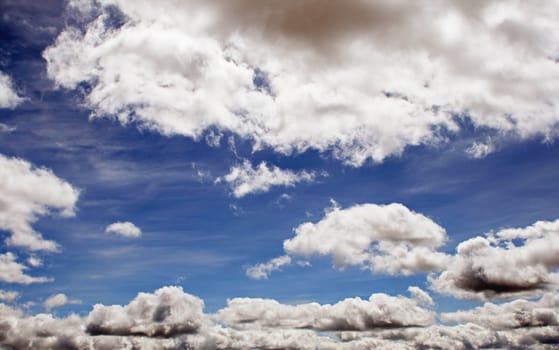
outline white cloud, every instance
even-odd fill
[[[559,266],[559,220],[551,221],[539,221],[532,225],[524,228],[506,229],[494,233],[490,233],[483,237],[474,237],[458,245],[456,254],[443,272],[438,276],[431,276],[430,281],[433,288],[440,292],[462,298],[467,298],[487,300],[540,295],[551,288],[559,287],[559,275],[556,271]]]
[[[16,300],[19,296],[20,295],[18,292],[14,291],[9,291],[1,290],[0,288],[0,301],[5,302],[12,302]]]
[[[8,283],[16,283],[23,284],[38,283],[49,282],[53,280],[45,277],[33,277],[25,274],[24,271],[29,268],[22,264],[21,264],[16,261],[16,256],[12,253],[8,252],[0,255],[0,281]]]
[[[17,128],[17,127],[9,125],[2,123],[0,123],[0,133],[10,133],[16,130]]]
[[[39,258],[33,256],[29,256],[31,257],[28,257],[27,262],[30,266],[35,267],[39,267],[43,265],[43,261]]]
[[[264,162],[260,163],[257,167],[253,168],[249,160],[245,160],[242,165],[232,167],[229,174],[215,180],[218,182],[225,181],[230,185],[233,191],[233,195],[238,198],[242,197],[248,194],[255,193],[265,192],[269,191],[272,186],[293,186],[297,183],[302,182],[311,182],[318,176],[313,172],[302,171],[296,172],[289,170],[283,170],[273,165],[270,167]]]
[[[4,73],[0,71],[0,108],[13,108],[23,101],[23,100],[14,90],[13,84],[9,76]]]
[[[140,293],[126,306],[113,305],[113,306],[96,305],[88,316],[86,330],[90,335],[137,335],[170,337],[182,334],[189,334],[198,332],[206,325],[207,319],[203,312],[204,302],[197,297],[183,292],[182,287],[164,287],[157,290],[152,294],[146,293]]]
[[[132,238],[136,238],[140,237],[142,233],[140,229],[131,222],[116,222],[111,224],[106,227],[105,232],[118,235],[125,237]]]
[[[556,293],[547,293],[536,301],[531,301],[522,299],[518,299],[508,303],[498,304],[486,303],[482,306],[471,310],[451,312],[441,314],[441,320],[445,322],[460,323],[473,323],[493,329],[505,329],[510,328],[514,329],[528,327],[556,326],[559,325],[559,295]]]
[[[75,205],[79,195],[79,191],[63,180],[54,175],[49,169],[41,168],[36,168],[26,161],[18,158],[8,158],[0,154],[0,229],[10,231],[11,235],[5,241],[9,245],[19,246],[32,250],[56,251],[58,247],[56,243],[50,240],[45,240],[40,233],[34,231],[31,225],[40,216],[51,213],[49,208],[58,209],[61,216],[68,217],[74,215]]]
[[[54,308],[60,307],[69,304],[79,304],[82,302],[79,300],[73,299],[69,299],[66,295],[62,293],[58,293],[58,294],[53,295],[46,299],[43,304],[46,310],[50,311]]]
[[[415,299],[411,299],[401,296],[396,297],[384,294],[379,293],[370,295],[369,301],[359,298],[349,298],[332,305],[326,304],[311,303],[295,305],[286,305],[270,299],[246,298],[236,298],[228,300],[227,307],[219,311],[216,315],[216,319],[232,327],[239,329],[257,329],[280,328],[326,330],[330,331],[353,330],[364,330],[382,328],[417,326],[428,326],[433,324],[435,316],[434,311],[420,307]]]
[[[249,267],[246,271],[246,275],[254,279],[267,279],[269,274],[273,271],[279,270],[282,267],[286,265],[290,265],[292,261],[291,256],[285,255],[275,258],[274,258],[269,261],[265,263],[261,263],[254,266]]]
[[[477,159],[483,158],[487,156],[495,151],[495,147],[493,143],[490,141],[486,143],[481,143],[475,142],[468,148],[466,149],[466,153],[471,157]]]
[[[121,349],[148,349],[159,350],[182,349],[302,349],[348,350],[383,349],[418,349],[543,348],[558,341],[557,326],[540,326],[536,323],[528,323],[529,327],[517,328],[492,329],[493,324],[485,325],[470,323],[453,326],[433,325],[434,311],[422,307],[417,297],[420,290],[415,288],[416,295],[413,299],[374,293],[368,300],[349,298],[332,305],[313,303],[294,305],[282,304],[270,299],[235,298],[228,301],[228,306],[211,316],[203,313],[203,302],[198,298],[183,292],[180,287],[164,287],[152,293],[141,293],[126,306],[112,306],[96,305],[87,317],[72,315],[65,318],[57,318],[50,314],[29,315],[16,308],[0,303],[0,323],[2,327],[0,346],[10,349],[94,349],[98,350]],[[535,315],[539,315],[538,308],[556,305],[556,296],[546,297],[527,308]],[[520,310],[531,302],[519,301]],[[503,305],[504,314],[510,313],[509,306]],[[293,327],[310,327],[305,329]]]
[[[284,241],[284,249],[287,254],[308,257],[315,255],[332,255],[334,267],[342,269],[350,265],[365,267],[377,272],[392,274],[409,274],[421,271],[429,271],[441,269],[448,260],[448,256],[435,250],[446,241],[446,231],[430,219],[397,203],[387,205],[367,204],[357,205],[344,209],[339,208],[336,204],[326,212],[324,217],[316,223],[306,222],[295,228],[295,237]]]
[[[179,134],[199,139],[208,128],[230,131],[253,141],[255,149],[268,146],[281,153],[313,149],[332,152],[334,156],[356,167],[369,159],[377,161],[402,153],[405,147],[442,141],[440,129],[459,130],[453,116],[468,114],[474,126],[490,128],[522,137],[537,135],[551,136],[559,118],[558,105],[552,102],[559,87],[559,66],[557,62],[559,4],[555,2],[479,1],[466,4],[450,0],[405,2],[377,1],[322,2],[317,0],[265,2],[255,5],[244,0],[216,1],[187,0],[178,4],[174,1],[103,0],[99,17],[88,26],[85,33],[69,26],[60,34],[56,42],[44,52],[49,76],[60,86],[74,90],[82,80],[94,85],[85,100],[97,116],[112,116],[124,124],[134,120],[165,135]],[[111,26],[107,8],[113,5],[123,12],[126,24],[118,28]]]

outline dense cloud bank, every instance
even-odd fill
[[[557,270],[559,262],[559,220],[553,221],[539,221],[528,227],[505,229],[498,232],[472,238],[459,244],[451,263],[439,277],[430,279],[434,290],[461,298],[480,299],[484,300],[493,299],[503,299],[522,296],[531,296],[540,295],[547,290],[556,289],[559,283],[559,277]]]
[[[474,310],[443,314],[442,318],[450,322],[466,322],[455,326],[434,324],[434,312],[423,304],[431,302],[428,294],[416,287],[409,289],[414,298],[381,294],[373,294],[368,301],[357,298],[346,299],[333,305],[322,305],[315,303],[296,305],[285,305],[273,300],[240,298],[230,300],[227,307],[212,315],[203,313],[203,300],[186,293],[179,287],[164,287],[152,293],[141,293],[127,305],[96,305],[86,318],[71,314],[65,318],[57,318],[50,314],[27,315],[15,307],[0,304],[0,345],[6,349],[228,349],[342,349],[355,350],[376,348],[405,349],[428,348],[432,349],[519,348],[551,349],[559,343],[559,329],[557,325],[557,295],[548,294],[536,302],[526,300],[500,305],[487,304]],[[519,324],[514,314],[531,312],[536,319],[548,321]],[[491,321],[489,315],[496,311],[501,312],[501,316]]]
[[[345,2],[308,0],[294,2],[278,1],[200,1],[76,0],[69,2],[68,11],[78,25],[65,28],[54,43],[44,51],[49,76],[60,88],[79,89],[85,85],[84,100],[95,116],[110,116],[125,124],[134,122],[166,135],[181,135],[201,139],[213,128],[232,132],[254,142],[254,148],[270,147],[280,153],[300,152],[309,149],[327,152],[351,165],[359,166],[369,159],[379,162],[390,156],[401,154],[407,146],[444,142],[448,132],[457,132],[466,117],[474,126],[493,130],[495,134],[524,138],[539,135],[552,140],[556,135],[559,111],[554,99],[559,86],[559,66],[558,61],[559,3],[555,1],[520,2],[516,1],[371,1],[353,0]],[[478,159],[492,152],[493,145],[474,143],[466,151]]]

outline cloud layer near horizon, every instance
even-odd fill
[[[77,23],[89,23],[85,28],[67,27],[44,53],[49,75],[60,87],[75,89],[82,83],[88,84],[84,98],[94,115],[115,117],[123,124],[134,122],[166,135],[182,135],[199,139],[211,127],[235,133],[254,142],[254,148],[270,147],[280,153],[300,152],[309,149],[327,152],[349,164],[359,166],[369,159],[379,162],[390,156],[401,154],[407,146],[436,143],[445,140],[445,133],[460,130],[460,120],[467,116],[474,125],[522,138],[540,135],[548,139],[555,137],[559,113],[554,97],[559,88],[558,42],[559,24],[559,3],[552,1],[522,2],[513,1],[461,2],[448,1],[346,1],[342,3],[311,0],[293,2],[235,0],[231,1],[157,1],[104,0],[99,2],[75,1],[70,3],[73,15],[81,17]],[[467,151],[477,157],[489,151],[474,148]]]
[[[465,349],[485,347],[504,348],[516,347],[546,349],[546,344],[556,344],[559,340],[557,324],[557,301],[555,296],[545,296],[537,302],[524,301],[496,306],[489,306],[459,313],[442,315],[451,322],[464,320],[471,322],[454,326],[433,325],[435,313],[422,305],[430,297],[418,288],[410,289],[413,298],[374,293],[368,301],[357,298],[346,299],[333,305],[308,304],[286,305],[273,300],[239,298],[230,300],[227,307],[212,315],[203,313],[203,300],[184,292],[180,287],[162,287],[153,293],[140,293],[127,305],[96,305],[86,318],[73,315],[64,318],[57,318],[50,314],[26,315],[20,310],[0,303],[0,326],[3,335],[0,339],[0,344],[8,349],[41,349],[58,348],[101,349],[127,348],[172,349],[316,349],[351,349],[355,350],[377,348],[415,349],[420,348],[447,349]],[[518,319],[510,316],[520,313],[526,314],[527,309],[546,322],[530,322],[531,328],[517,329]],[[494,322],[478,316],[490,311],[490,307],[504,310],[503,316]],[[330,332],[316,333],[313,329]]]

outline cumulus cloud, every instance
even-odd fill
[[[478,142],[474,142],[470,147],[466,149],[466,153],[471,157],[477,159],[483,158],[487,156],[495,151],[495,147],[493,143],[489,141],[490,142],[484,143]]]
[[[302,171],[296,172],[289,170],[283,170],[273,165],[269,167],[266,162],[260,163],[257,167],[253,168],[249,160],[245,160],[242,165],[235,166],[230,169],[230,173],[217,179],[216,182],[226,181],[231,186],[234,196],[238,198],[242,197],[248,194],[255,193],[265,192],[269,191],[272,186],[293,186],[297,183],[302,182],[311,182],[316,178],[317,174],[313,172]]]
[[[521,299],[502,304],[486,303],[482,306],[471,310],[444,313],[440,316],[442,321],[456,323],[473,323],[493,329],[500,329],[551,326],[555,326],[559,325],[559,295],[556,293],[547,293],[536,301],[532,301]]]
[[[50,311],[55,308],[63,306],[69,304],[79,304],[82,302],[79,300],[73,299],[69,299],[66,295],[62,293],[58,293],[49,297],[45,300],[43,304],[46,310]]]
[[[372,294],[367,301],[360,298],[349,298],[332,305],[322,305],[315,303],[292,305],[281,304],[272,299],[236,298],[228,300],[227,307],[219,311],[216,315],[216,319],[228,325],[238,329],[259,329],[274,328],[311,329],[325,331],[361,330],[415,326],[427,326],[433,323],[435,315],[433,311],[420,306],[417,300],[400,296],[396,297],[380,293]]]
[[[39,258],[33,256],[29,256],[31,257],[28,257],[27,262],[30,266],[35,267],[39,267],[43,265],[43,261]]]
[[[178,349],[291,349],[362,350],[375,348],[406,349],[450,349],[503,348],[544,349],[559,342],[558,326],[538,326],[510,329],[493,329],[475,323],[460,324],[455,326],[433,325],[434,312],[421,306],[426,293],[418,288],[410,290],[414,298],[374,294],[367,301],[356,298],[345,299],[333,305],[312,303],[297,305],[284,305],[268,299],[255,299],[237,298],[229,300],[228,306],[213,315],[203,314],[203,302],[198,298],[186,293],[179,287],[164,287],[152,293],[141,293],[126,306],[110,306],[96,305],[87,317],[70,314],[67,318],[57,318],[50,314],[27,315],[19,309],[0,303],[0,347],[10,349],[82,349],[86,350],[133,349],[171,350]],[[556,305],[556,297],[544,302],[545,297],[539,302],[540,306]]]
[[[24,271],[28,269],[28,267],[24,265],[17,262],[16,255],[10,252],[6,252],[8,253],[0,254],[0,281],[8,283],[28,284],[33,283],[38,283],[49,282],[53,280],[45,277],[33,277],[25,274]]]
[[[559,283],[559,276],[556,271],[559,266],[559,220],[553,221],[539,221],[530,226],[523,228],[505,229],[498,232],[472,238],[458,245],[456,254],[443,272],[437,276],[430,276],[431,285],[435,290],[461,298],[468,298],[485,300],[540,295],[547,290],[556,288]]]
[[[360,266],[376,272],[407,275],[416,272],[437,270],[442,268],[450,257],[435,250],[446,241],[446,231],[430,219],[421,214],[413,212],[402,204],[394,203],[386,205],[368,204],[355,205],[342,210],[334,201],[333,207],[327,210],[324,217],[316,223],[306,222],[295,228],[295,237],[284,241],[283,246],[287,254],[308,257],[318,255],[328,255],[332,256],[334,266],[341,269],[351,265]]]
[[[42,235],[30,226],[40,216],[51,213],[50,208],[57,209],[59,214],[64,217],[74,216],[75,205],[79,195],[79,191],[68,183],[59,178],[48,169],[34,167],[28,162],[22,159],[6,157],[0,154],[0,229],[10,231],[11,235],[6,240],[6,244],[33,250],[55,251],[59,248],[54,241],[44,239]]]
[[[286,265],[290,265],[292,261],[291,256],[285,255],[275,258],[274,258],[269,261],[265,263],[261,263],[254,266],[249,267],[246,271],[246,275],[254,279],[266,279],[272,271],[278,270],[282,267]]]
[[[0,71],[0,108],[12,108],[16,106],[23,101],[23,98],[19,96],[14,90],[13,84],[9,76],[4,73]],[[2,130],[2,126],[5,124],[0,124],[0,130]]]
[[[478,1],[465,3],[448,0],[436,1],[350,1],[325,3],[317,0],[252,2],[244,0],[222,1],[187,0],[178,4],[174,1],[102,0],[97,8],[98,16],[84,29],[67,27],[44,53],[49,76],[61,87],[76,89],[82,81],[91,84],[84,100],[97,116],[110,116],[125,124],[134,121],[166,135],[183,135],[199,139],[210,128],[232,132],[254,142],[254,148],[270,147],[281,153],[299,152],[309,149],[330,153],[355,167],[370,159],[379,162],[387,157],[401,154],[407,146],[443,141],[445,132],[460,130],[455,118],[469,117],[473,125],[525,137],[539,135],[552,136],[559,118],[554,96],[559,87],[559,68],[557,55],[559,24],[559,6],[556,2]],[[115,21],[117,11],[122,17]]]
[[[137,226],[130,222],[116,222],[107,226],[105,230],[106,233],[114,234],[130,238],[136,238],[140,237],[142,232]]]
[[[204,302],[197,297],[183,292],[182,287],[163,287],[152,294],[146,293],[140,293],[126,306],[115,305],[109,306],[98,304],[94,306],[86,321],[86,331],[92,335],[136,335],[169,337],[182,334],[196,333],[204,326],[207,320],[203,312]]]
[[[9,291],[1,290],[0,288],[0,301],[7,302],[12,302],[16,300],[19,296],[20,295],[18,292],[14,291]]]

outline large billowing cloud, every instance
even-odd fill
[[[68,26],[44,53],[50,77],[60,86],[75,90],[83,81],[90,85],[84,98],[96,116],[112,116],[124,124],[134,122],[167,135],[180,134],[198,139],[211,127],[233,132],[254,142],[255,149],[268,146],[281,153],[314,149],[328,152],[350,164],[358,166],[368,159],[380,161],[389,156],[401,154],[408,145],[428,144],[444,140],[446,131],[457,131],[460,127],[455,118],[469,117],[474,125],[524,137],[539,135],[554,137],[559,116],[555,95],[559,88],[559,4],[555,1],[478,1],[465,3],[448,0],[432,1],[374,1],[352,0],[343,2],[311,0],[296,1],[189,1],[101,0],[99,6],[73,6],[87,9],[85,18],[94,18],[84,31]]]
[[[12,108],[16,106],[24,100],[14,91],[14,89],[12,81],[9,76],[4,73],[0,71],[0,108]],[[4,124],[0,125],[0,131],[4,125]]]
[[[6,244],[33,250],[55,251],[59,248],[54,241],[44,239],[41,234],[33,229],[31,225],[40,216],[49,214],[51,208],[56,209],[61,216],[68,217],[74,215],[75,205],[79,195],[79,191],[63,180],[59,178],[48,169],[34,167],[28,162],[22,159],[6,157],[0,154],[0,229],[10,231],[11,235],[6,240]]]
[[[265,192],[269,191],[272,186],[293,186],[297,183],[302,182],[311,182],[318,176],[313,172],[302,171],[296,172],[289,170],[283,170],[274,165],[270,167],[264,162],[260,163],[257,167],[253,168],[249,160],[245,160],[242,165],[231,167],[230,173],[215,180],[218,182],[225,181],[231,186],[234,196],[238,198],[252,193]]]
[[[97,303],[87,318],[87,333],[94,335],[137,335],[170,337],[180,334],[196,333],[206,324],[206,317],[203,312],[204,303],[201,299],[186,293],[179,287],[165,287],[158,290],[153,294],[139,293],[135,299],[124,307],[119,305],[105,306]]]
[[[255,329],[278,328],[309,329],[328,331],[359,330],[364,330],[380,328],[391,328],[417,326],[428,326],[433,324],[435,316],[433,311],[419,306],[423,301],[400,296],[396,297],[379,293],[370,295],[369,301],[358,298],[349,298],[332,305],[322,305],[315,303],[292,305],[281,304],[274,300],[269,299],[237,298],[228,300],[228,306],[217,313],[216,319],[228,325],[238,329]]]
[[[455,326],[433,325],[434,312],[421,306],[424,301],[429,300],[428,294],[418,288],[409,289],[414,299],[373,293],[369,301],[354,298],[346,299],[334,305],[306,304],[295,306],[281,304],[272,300],[236,298],[229,301],[228,306],[213,315],[203,314],[203,302],[198,298],[186,293],[179,287],[164,287],[152,293],[141,293],[126,306],[110,306],[96,305],[89,315],[84,318],[74,315],[59,319],[49,314],[28,315],[16,308],[0,303],[0,347],[8,349],[82,349],[86,350],[125,349],[198,349],[203,350],[232,349],[328,349],[356,350],[376,348],[405,349],[428,349],[523,348],[546,349],[546,345],[559,343],[559,328],[550,322],[532,323],[526,328],[500,327],[500,323],[486,322],[476,316],[469,317],[467,310],[461,315],[445,315],[451,321],[473,321],[477,323],[459,324]],[[504,319],[516,312],[530,309],[533,315],[543,315],[546,308],[557,311],[557,296],[548,295],[537,302],[522,302],[493,306],[504,312]],[[473,315],[486,312],[477,309],[469,312]],[[223,324],[212,323],[212,317]]]
[[[559,275],[556,271],[559,265],[559,220],[551,221],[539,221],[532,225],[524,228],[506,229],[480,237],[472,238],[458,245],[456,254],[446,269],[438,277],[431,277],[431,284],[435,290],[461,298],[482,299],[499,299],[523,296],[535,296],[551,289],[556,289],[559,283]]]
[[[308,257],[318,255],[327,255],[332,256],[334,266],[341,269],[351,265],[361,266],[377,272],[392,274],[409,274],[417,272],[440,270],[450,257],[435,250],[446,241],[446,231],[430,219],[423,215],[410,210],[402,204],[394,203],[386,205],[368,204],[355,205],[345,209],[340,209],[335,202],[333,207],[327,210],[324,217],[316,223],[308,222],[300,225],[294,229],[296,236],[283,242],[284,249],[287,254]]]

